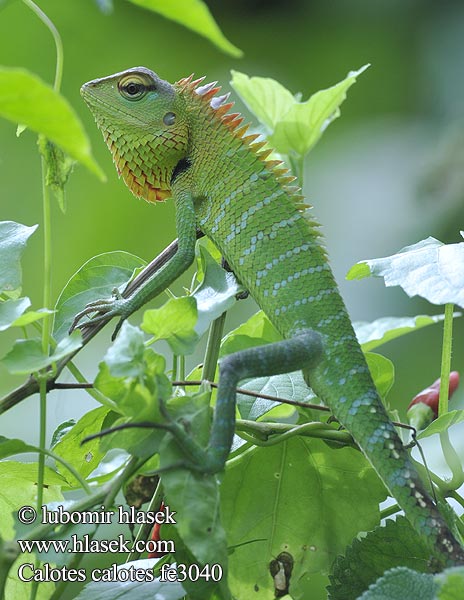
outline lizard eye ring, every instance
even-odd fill
[[[118,89],[122,96],[129,100],[139,100],[145,95],[147,91],[147,87],[144,79],[136,75],[131,75],[120,80],[118,84]]]

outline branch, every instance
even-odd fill
[[[129,282],[122,294],[124,298],[130,297],[134,292],[142,287],[148,279],[158,271],[176,254],[178,247],[177,238],[168,246],[136,276],[133,280]],[[73,353],[56,363],[54,374],[47,382],[47,391],[54,389],[56,380],[64,368],[82,348],[86,346],[89,342],[112,318],[108,318],[96,324],[90,322],[83,327],[82,332],[83,345]],[[26,382],[5,396],[0,401],[0,415],[4,413],[28,397],[39,391],[39,382],[32,374],[26,381]],[[197,230],[197,240],[205,235],[199,230]]]

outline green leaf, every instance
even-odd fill
[[[199,338],[194,328],[197,322],[197,314],[196,300],[190,296],[189,297],[171,298],[160,309],[152,309],[145,311],[141,326],[142,330],[154,336],[155,340],[159,340],[163,339],[168,342],[174,354],[188,354],[192,353]]]
[[[388,257],[363,261],[351,268],[347,275],[347,279],[359,279],[370,275],[383,277],[386,287],[399,285],[411,297],[417,295],[422,297],[434,304],[440,305],[451,303],[464,307],[464,242],[446,245],[434,238],[430,237],[415,244],[405,247],[396,254]]]
[[[45,178],[46,185],[51,188],[62,212],[65,213],[65,186],[72,171],[75,161],[63,152],[58,146],[42,136],[39,139],[39,150],[44,159],[47,168]]]
[[[34,311],[25,312],[31,303],[29,298],[25,297],[14,300],[13,299],[0,302],[0,331],[3,331],[12,326],[23,327],[31,323],[43,318],[47,315],[55,313],[53,310],[41,309]]]
[[[358,600],[399,600],[405,598],[409,600],[435,600],[436,596],[437,586],[432,575],[424,573],[419,573],[405,567],[397,567],[388,571],[369,588]]]
[[[28,239],[39,226],[35,225],[30,227],[11,221],[4,221],[0,223],[0,292],[16,292],[15,296],[19,295],[22,281],[22,273],[20,263],[20,258]]]
[[[231,72],[232,76],[231,85],[249,109],[257,118],[261,123],[267,127],[269,131],[273,131],[279,121],[283,120],[285,116],[296,101],[292,93],[277,81],[271,78],[261,77],[256,76],[252,77],[238,71],[232,70]]]
[[[69,328],[75,316],[79,311],[83,310],[87,303],[111,296],[114,289],[125,285],[132,275],[134,270],[146,264],[143,260],[132,254],[121,251],[115,251],[98,255],[90,259],[72,276],[63,289],[57,301],[55,309],[57,313],[55,317],[53,334],[55,339],[59,340],[67,336]]]
[[[100,363],[99,372],[94,383],[96,389],[115,403],[115,410],[126,416],[136,419],[137,421],[148,420],[154,421],[160,418],[158,407],[160,399],[166,401],[172,393],[172,387],[169,380],[165,374],[165,359],[150,348],[144,349],[143,355],[139,355],[138,345],[130,335],[124,337],[126,346],[117,345],[117,355],[113,354],[111,360],[112,368],[118,373],[126,373],[126,376],[114,376],[110,371],[110,366],[105,362]],[[132,364],[124,368],[124,357],[128,357]],[[131,351],[137,356],[136,361],[131,356]]]
[[[350,72],[344,80],[329,88],[315,93],[305,102],[295,102],[283,119],[276,125],[273,135],[269,136],[269,141],[278,152],[285,154],[295,153],[302,156],[309,152],[320,138],[325,130],[331,122],[340,116],[340,106],[346,98],[346,92],[355,82],[358,76],[367,69],[367,64],[356,71]]]
[[[11,374],[30,374],[41,370],[52,365],[62,358],[74,352],[83,345],[80,331],[75,331],[72,335],[60,341],[55,350],[50,356],[43,353],[41,340],[37,338],[24,340],[17,340],[12,349],[0,360]]]
[[[464,588],[464,567],[461,566],[448,569],[435,576],[435,582],[440,586],[435,600],[461,600]]]
[[[210,475],[179,468],[173,469],[168,467],[185,460],[185,453],[171,436],[166,436],[160,451],[160,466],[167,469],[163,476],[163,487],[166,505],[176,512],[176,530],[191,553],[194,562],[201,565],[217,563],[223,565],[224,579],[217,583],[209,581],[209,588],[218,590],[218,598],[229,598],[229,595],[221,595],[227,588],[227,541],[220,519],[219,505],[221,496],[219,492],[219,482],[216,475]],[[197,443],[204,444],[208,437],[210,422],[209,393],[201,392],[190,396],[172,398],[169,407],[170,413],[175,417],[179,417],[187,431],[194,432]]]
[[[103,180],[105,179],[103,172],[93,158],[91,152],[90,144],[82,125],[76,114],[65,98],[55,91],[37,76],[23,69],[0,67],[0,116],[16,123],[21,123],[55,143],[70,156],[81,163]]]
[[[245,322],[235,329],[230,332],[223,338],[220,355],[224,356],[243,349],[254,347],[282,340],[282,337],[269,320],[263,311],[258,311]]]
[[[372,322],[361,322],[353,323],[358,340],[365,352],[369,351],[396,338],[430,325],[443,321],[445,315],[435,315],[431,316],[425,315],[418,315],[414,317],[388,317],[380,318]],[[455,316],[461,316],[457,312]]]
[[[23,506],[28,505],[35,506],[37,491],[37,463],[28,463],[3,460],[5,461],[0,461],[0,478],[4,490],[8,490],[8,495],[0,493],[0,536],[10,540],[14,535],[14,528],[16,517],[16,511]],[[63,499],[60,489],[64,482],[63,478],[50,468],[46,466],[44,476],[43,500],[44,504],[55,500],[59,501]],[[40,517],[37,517],[36,525],[40,525]]]
[[[203,245],[198,245],[199,261],[200,266],[198,270],[203,274],[203,278],[200,284],[192,293],[192,297],[196,299],[197,317],[197,321],[194,328],[199,338],[207,330],[212,321],[219,317],[222,313],[230,309],[236,302],[235,296],[242,290],[233,273],[227,272],[220,266]]]
[[[73,466],[84,479],[98,466],[105,454],[100,447],[100,441],[98,438],[87,442],[83,445],[81,443],[84,438],[101,430],[102,424],[108,413],[109,409],[105,407],[99,407],[85,413],[65,434],[60,436],[59,440],[53,448],[53,452],[60,457]],[[57,468],[71,485],[76,485],[75,479],[67,469],[58,462]]]
[[[105,355],[104,360],[107,364],[111,373],[115,377],[142,377],[145,370],[144,351],[145,353],[144,336],[140,329],[125,321],[115,341],[108,349]]]
[[[30,596],[30,581],[21,581],[19,578],[18,572],[21,565],[24,564],[24,555],[20,555],[11,568],[8,573],[5,591],[5,599],[24,600],[29,600]],[[50,581],[44,581],[38,586],[37,593],[35,600],[49,600],[53,594],[56,585]],[[1,552],[6,552],[3,548]]]
[[[125,575],[122,574],[118,576],[119,581],[104,581],[87,583],[75,600],[112,600],[116,598],[119,600],[179,600],[185,597],[185,592],[181,584],[177,582],[160,582],[159,579],[142,581],[134,581],[129,574]],[[152,571],[157,561],[154,559],[143,559],[115,566],[118,573],[128,569],[140,573]]]
[[[250,391],[266,395],[270,395],[301,402],[311,402],[316,398],[304,381],[301,371],[278,375],[255,378],[246,382],[239,387],[241,388]],[[252,420],[256,420],[271,410],[277,407],[285,407],[280,416],[284,415],[288,416],[294,413],[294,408],[274,401],[263,398],[256,398],[238,393],[237,396],[237,405],[242,419]],[[275,412],[272,416],[276,417]]]
[[[18,439],[10,439],[0,435],[0,460],[18,454],[22,454],[28,452],[34,452],[34,453],[38,451],[37,447],[26,443],[22,440]]]
[[[378,503],[386,497],[386,489],[361,453],[351,448],[343,448],[336,451],[320,440],[294,437],[286,442],[265,448],[257,448],[242,454],[228,464],[221,487],[221,511],[230,547],[236,548],[230,557],[230,587],[236,598],[252,598],[258,588],[263,598],[273,598],[273,583],[269,573],[269,564],[283,549],[293,557],[294,563],[289,593],[292,598],[313,598],[312,579],[327,571],[335,558],[359,531],[372,528],[379,520]]]
[[[380,396],[384,399],[390,390],[394,382],[394,366],[392,361],[383,356],[375,353],[367,352],[365,356],[368,366],[375,384]]]
[[[43,319],[45,316],[54,314],[55,311],[43,308],[36,311],[29,311],[25,313],[16,319],[11,325],[17,327],[24,327],[28,325],[33,322]]]
[[[164,0],[128,0],[131,2],[146,9],[156,12],[190,29],[206,38],[224,52],[234,57],[241,57],[243,54],[241,50],[228,41],[216,23],[207,6],[202,0],[169,0],[169,3]]]
[[[420,439],[425,438],[438,433],[442,433],[448,430],[451,426],[458,424],[464,420],[464,410],[452,410],[436,419],[425,429],[417,436],[419,440]]]
[[[4,331],[14,324],[17,319],[24,313],[31,304],[30,299],[26,297],[13,300],[8,300],[0,303],[0,331]]]
[[[357,77],[367,69],[369,65],[365,65],[356,71],[350,72],[344,80],[329,88],[315,93],[305,102],[301,102],[295,99],[290,92],[277,82],[268,78],[254,77],[250,78],[244,74],[234,71],[231,84],[250,109],[271,133],[268,137],[269,142],[277,152],[288,155],[295,154],[302,156],[308,153],[317,142],[330,123],[340,115],[340,106],[346,98],[347,91],[355,82]]]
[[[389,569],[401,565],[417,571],[427,572],[430,552],[423,540],[404,517],[399,517],[395,520],[387,520],[385,526],[380,526],[360,539],[355,539],[351,545],[346,550],[344,556],[339,556],[334,563],[330,577],[331,584],[328,589],[329,593],[329,600],[354,600]]]

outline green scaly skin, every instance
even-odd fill
[[[208,472],[220,471],[224,466],[234,433],[235,387],[245,377],[282,373],[301,368],[307,382],[354,438],[418,532],[427,540],[436,559],[443,565],[464,564],[464,553],[427,493],[380,400],[331,271],[316,223],[283,164],[269,160],[254,136],[246,136],[239,115],[230,113],[227,98],[215,95],[219,88],[186,78],[171,86],[150,70],[140,67],[86,83],[82,89],[82,95],[93,113],[111,151],[118,171],[134,194],[152,202],[172,196],[176,204],[179,250],[176,256],[131,298],[102,300],[90,305],[77,315],[74,326],[86,315],[96,310],[111,316],[119,316],[121,322],[175,280],[193,262],[196,226],[216,244],[239,279],[283,336],[285,341],[237,353],[225,358],[221,363],[218,397],[209,445],[206,451],[195,444],[176,422],[169,426],[195,468]]]

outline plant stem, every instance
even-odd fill
[[[304,169],[305,155],[299,155],[295,156],[289,156],[292,174],[297,178],[297,182],[300,187],[303,188],[304,182]]]
[[[50,197],[46,181],[47,165],[43,155],[41,159],[42,183],[43,213],[44,247],[44,258],[43,307],[49,308],[51,304],[51,284],[52,262],[51,232]],[[47,15],[31,0],[23,0],[24,4],[33,11],[50,31],[54,39],[56,50],[56,63],[54,83],[54,89],[57,93],[60,89],[63,69],[63,49],[61,39],[57,29]],[[46,377],[39,379],[40,405],[39,447],[42,451],[46,450],[47,385]],[[43,500],[45,461],[45,453],[41,452],[38,458],[37,503],[37,512],[40,513]],[[44,354],[49,354],[49,343],[51,332],[51,320],[50,315],[45,315],[42,326],[42,350]],[[30,596],[31,600],[35,600],[38,589],[38,582],[34,582],[32,587]],[[36,564],[41,561],[37,558]]]
[[[451,364],[452,340],[453,318],[453,310],[454,306],[451,302],[445,305],[445,314],[443,332],[443,342],[442,347],[441,370],[440,385],[439,404],[438,415],[441,416],[448,412],[449,380],[450,376]]]
[[[185,355],[179,355],[179,375],[182,380],[185,379]]]
[[[31,0],[23,0],[23,3],[34,12],[46,27],[48,28],[52,35],[55,43],[56,53],[56,63],[54,85],[54,91],[59,92],[61,85],[62,78],[64,57],[62,41],[59,33],[53,22],[50,19],[40,8],[36,3]]]
[[[454,500],[460,504],[460,506],[464,508],[464,498],[455,490],[449,490],[446,495],[449,497],[453,498]]]
[[[106,490],[106,492],[102,506],[103,510],[107,510],[114,505],[115,498],[126,480],[127,480],[142,466],[146,459],[140,459],[137,457],[132,457],[128,462],[118,477],[117,476]],[[63,593],[69,582],[62,579],[57,585],[54,592],[50,598],[50,600],[61,600]],[[68,565],[68,569],[77,569],[85,554],[80,553],[74,555]],[[88,534],[89,541],[93,540],[99,526],[98,524],[91,533]],[[41,538],[33,538],[37,539]]]
[[[255,445],[262,446],[271,446],[282,442],[294,436],[301,436],[326,440],[327,441],[336,442],[342,445],[357,447],[352,437],[347,431],[337,430],[327,424],[320,422],[310,422],[299,425],[275,422],[253,421],[238,419],[236,421],[236,433],[245,440]]]
[[[163,493],[160,480],[159,480],[155,491],[153,495],[147,508],[147,512],[156,512],[161,504]],[[135,541],[133,547],[135,548],[139,540],[146,540],[150,531],[153,527],[153,524],[145,523],[140,526],[137,532]],[[134,549],[129,554],[126,560],[126,563],[139,559],[141,554]]]
[[[446,480],[446,489],[457,489],[464,483],[464,475],[461,461],[455,449],[451,443],[448,430],[445,430],[439,433],[440,441],[446,462],[452,473],[452,477],[451,480]]]
[[[201,379],[205,381],[214,381],[219,354],[221,340],[226,316],[226,312],[224,312],[216,319],[211,324],[209,330],[204,362]]]
[[[51,298],[51,267],[50,200],[48,187],[46,184],[46,176],[47,166],[44,157],[41,157],[42,178],[43,219],[44,237],[44,259],[43,305],[46,309],[50,306]],[[40,407],[39,426],[39,447],[41,451],[38,457],[37,496],[37,501],[36,505],[37,513],[40,514],[43,501],[44,475],[45,469],[45,458],[47,426],[47,382],[45,376],[39,378]],[[49,341],[51,330],[51,322],[50,315],[46,315],[43,320],[42,331],[42,351],[45,355],[49,353]],[[35,600],[38,589],[38,582],[33,582],[30,595],[30,600]],[[40,564],[40,559],[36,558],[36,565]]]

